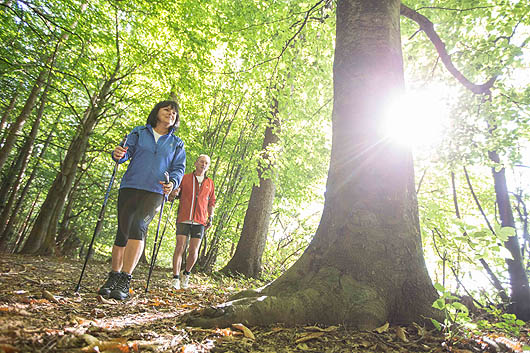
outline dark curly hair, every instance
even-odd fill
[[[153,128],[156,127],[158,121],[157,118],[158,113],[161,108],[166,108],[164,107],[171,106],[176,112],[176,116],[175,123],[169,128],[178,129],[180,120],[179,115],[179,107],[177,102],[169,100],[165,100],[167,101],[162,101],[156,104],[150,113],[147,119],[146,123],[151,125]]]

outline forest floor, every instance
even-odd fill
[[[170,269],[156,268],[151,279],[149,293],[144,295],[148,267],[142,264],[138,267],[132,282],[132,298],[125,302],[103,299],[95,293],[104,280],[109,269],[109,263],[90,261],[79,294],[74,293],[83,262],[70,259],[0,254],[0,352],[179,352],[183,353],[214,352],[455,352],[459,353],[478,352],[523,352],[523,347],[529,344],[530,336],[528,324],[522,328],[518,337],[513,337],[501,332],[483,332],[458,336],[454,335],[451,339],[437,331],[425,329],[417,325],[402,327],[384,325],[375,331],[355,331],[341,325],[328,327],[309,326],[292,328],[279,325],[268,327],[251,327],[237,326],[206,329],[186,326],[182,316],[194,310],[225,302],[229,296],[248,286],[251,282],[220,277],[212,277],[200,274],[193,275],[190,289],[177,291],[170,289]]]

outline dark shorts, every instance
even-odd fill
[[[162,194],[141,190],[129,188],[124,188],[119,190],[118,203],[118,228],[114,245],[121,247],[126,246],[128,239],[144,240],[147,232],[148,226],[162,203]]]
[[[203,225],[195,225],[184,223],[177,223],[176,235],[180,235],[191,236],[191,238],[195,238],[202,239],[204,232],[205,226]]]

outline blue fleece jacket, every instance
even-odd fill
[[[156,143],[151,125],[147,124],[144,126],[139,126],[134,128],[128,136],[126,144],[127,150],[125,156],[117,162],[120,163],[130,160],[129,165],[122,179],[120,188],[133,188],[163,194],[162,187],[159,181],[165,181],[164,172],[167,171],[175,187],[179,186],[185,170],[186,156],[183,140],[173,134],[172,128],[167,135],[162,135]]]

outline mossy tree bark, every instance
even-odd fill
[[[231,302],[190,315],[188,322],[193,325],[222,327],[234,322],[244,322],[251,325],[282,323],[290,325],[314,323],[327,324],[344,324],[360,329],[372,329],[388,321],[392,323],[405,323],[424,321],[426,317],[440,317],[431,305],[437,296],[427,272],[422,252],[413,170],[412,156],[409,150],[393,144],[380,135],[380,126],[383,119],[385,103],[403,90],[404,84],[399,22],[400,0],[338,0],[334,71],[333,140],[324,211],[314,239],[300,259],[278,279],[260,290],[241,293]]]

